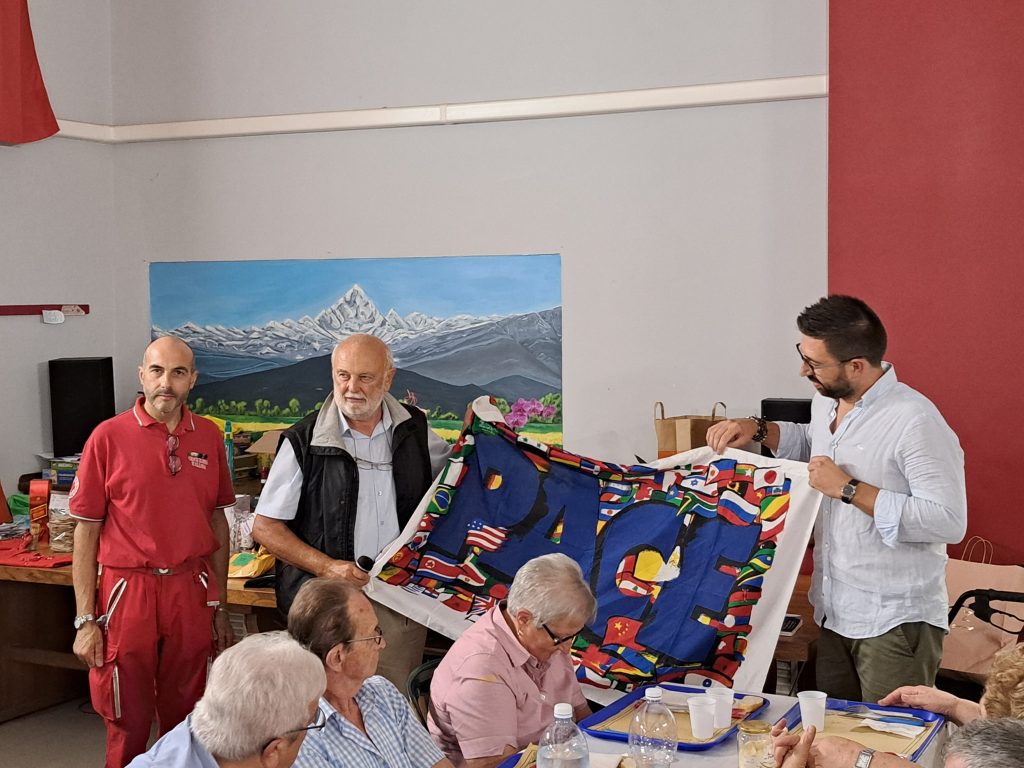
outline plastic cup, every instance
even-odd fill
[[[804,728],[813,725],[820,732],[824,730],[825,724],[826,693],[819,691],[802,691],[797,694],[800,710],[801,718]]]
[[[715,701],[708,696],[691,696],[687,701],[688,705],[691,729],[694,739],[699,740],[711,739],[714,733],[715,709]]]
[[[728,728],[732,722],[732,712],[734,697],[734,692],[732,689],[723,687],[714,687],[706,690],[706,695],[713,700],[715,705],[714,724],[714,729]]]

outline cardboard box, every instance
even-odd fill
[[[246,449],[246,454],[267,454],[271,456],[276,455],[277,447],[284,430],[271,430],[266,432]]]

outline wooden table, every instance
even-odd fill
[[[85,667],[71,652],[75,634],[73,620],[76,613],[70,566],[54,568],[17,567],[0,565],[0,722],[83,696],[88,692]],[[248,633],[257,631],[259,618],[276,616],[275,590],[267,588],[244,589],[244,579],[229,579],[227,605],[232,614],[238,614]],[[43,546],[39,553],[49,555],[49,550]]]
[[[776,677],[776,694],[795,695],[801,673],[805,666],[813,658],[813,645],[821,632],[813,620],[813,607],[809,602],[807,594],[810,588],[811,576],[803,574],[798,576],[786,613],[801,615],[803,621],[796,633],[790,637],[780,636],[774,654]]]

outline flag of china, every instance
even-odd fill
[[[33,142],[55,134],[59,129],[44,86],[35,50],[28,13],[27,0],[1,0],[0,5],[0,143],[15,144]]]

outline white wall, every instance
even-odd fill
[[[39,316],[0,317],[0,400],[3,404],[0,476],[5,493],[13,492],[19,475],[40,469],[34,454],[51,448],[47,359],[64,357],[112,355],[117,333],[115,324],[116,302],[112,277],[122,258],[115,248],[113,212],[113,150],[110,146],[51,138],[28,146],[0,146],[0,304],[72,303],[91,304],[91,315],[70,318],[61,326],[43,325]],[[43,75],[59,116],[82,120],[108,120],[111,115],[109,1],[89,0],[73,3],[33,0],[29,8]]]
[[[302,0],[286,3],[279,0],[112,0],[115,123],[134,123],[532,97],[815,74],[825,72],[827,4],[821,0],[651,0],[639,3],[628,0],[379,0]]]
[[[661,398],[674,413],[706,408],[720,398],[741,416],[755,409],[761,396],[805,396],[793,359],[794,315],[826,290],[826,107],[824,99],[539,121],[103,146],[57,139],[24,149],[17,177],[27,182],[36,161],[67,170],[64,181],[93,193],[89,201],[72,192],[32,203],[19,214],[0,207],[0,228],[15,224],[21,241],[57,260],[67,250],[45,224],[48,216],[96,218],[95,208],[116,225],[72,250],[114,255],[108,266],[76,276],[77,289],[105,291],[83,331],[64,332],[72,350],[53,354],[31,339],[14,350],[19,378],[1,385],[7,400],[20,403],[7,433],[23,436],[22,443],[0,447],[4,483],[32,468],[30,454],[50,445],[45,393],[38,376],[40,362],[61,355],[114,353],[119,406],[128,403],[136,387],[135,367],[148,338],[148,262],[165,260],[336,258],[559,252],[562,256],[566,447],[606,459],[653,454],[652,401]],[[298,3],[301,13],[271,2],[174,3],[112,0],[112,115],[120,123],[536,96],[825,72],[825,9],[817,0],[774,3],[591,3]],[[23,251],[1,246],[20,279],[4,295],[24,292],[34,267]],[[0,149],[0,196],[8,197],[9,150]],[[76,34],[61,18],[49,19],[60,31],[40,29],[36,38]],[[102,159],[93,169],[66,160],[88,151]],[[53,331],[25,318],[19,322],[39,335]],[[77,119],[54,100],[58,116]]]

